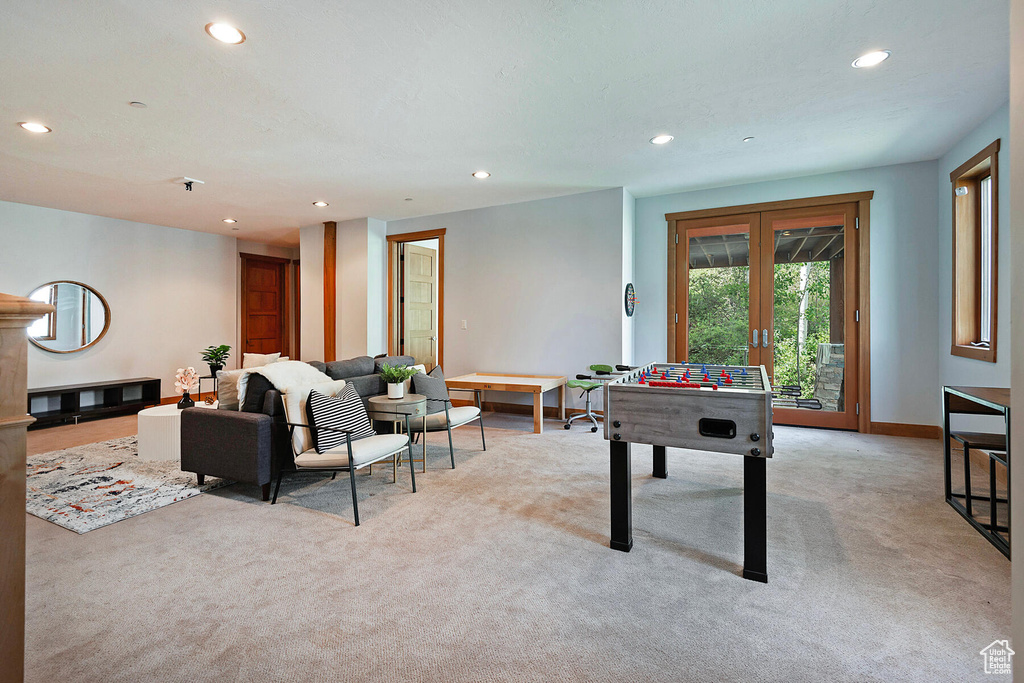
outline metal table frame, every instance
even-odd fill
[[[1009,559],[1010,510],[1009,497],[1011,423],[1009,389],[988,387],[943,386],[944,489],[945,501],[982,535]],[[959,414],[1003,416],[1007,450],[1003,459],[990,454],[990,468],[994,466],[991,461],[993,459],[1006,466],[1008,487],[1006,499],[997,498],[994,489],[994,470],[990,470],[990,503],[993,509],[990,519],[994,519],[994,509],[1001,501],[1007,504],[1007,523],[1005,527],[991,523],[987,524],[976,519],[958,499],[970,495],[969,482],[963,495],[952,492],[951,463],[951,438],[950,417],[952,413]],[[969,470],[969,461],[965,466],[965,477]],[[1005,540],[1000,534],[1003,530],[1006,534]]]

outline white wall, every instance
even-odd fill
[[[635,318],[627,316],[625,310],[625,289],[627,284],[634,281],[635,275],[635,222],[636,202],[634,197],[627,191],[623,191],[622,240],[622,280],[621,284],[622,298],[621,306],[622,318],[622,356],[621,363],[632,366],[635,362]]]
[[[1011,154],[1009,123],[1009,103],[996,111],[992,116],[954,145],[938,162],[937,175],[938,196],[939,282],[939,312],[936,334],[939,341],[939,372],[942,385],[1004,386],[1008,383],[1011,361],[1011,231],[1010,194],[1011,176],[1008,162]],[[1001,139],[999,156],[998,296],[997,363],[992,363],[955,356],[950,353],[952,338],[952,217],[950,173],[996,139]]]
[[[667,273],[667,232],[666,213],[798,198],[874,190],[870,225],[872,421],[938,425],[938,359],[935,339],[938,304],[938,249],[936,236],[937,212],[936,162],[930,161],[636,199],[636,289],[641,301],[636,312],[636,361],[642,363],[666,359]]]
[[[573,375],[594,363],[619,363],[624,359],[622,326],[623,190],[619,188],[583,194],[389,222],[388,235],[445,227],[445,313],[444,370],[448,377],[475,371]],[[522,402],[522,396],[496,394],[488,400]],[[467,330],[461,330],[461,320],[467,320]]]
[[[1011,122],[1010,135],[1012,143],[1009,168],[1000,169],[1011,178],[1010,232],[1017,245],[1024,244],[1024,0],[1013,0],[1010,15],[1011,65],[1009,118]],[[1015,296],[1006,308],[1012,311],[1011,357],[1012,423],[1012,452],[1024,453],[1024,326],[1024,296]],[[1024,639],[1024,564],[1016,551],[1016,561],[1011,563],[1012,621],[1012,646],[1019,651]],[[1011,470],[1011,519],[1024,520],[1024,468],[1018,467]],[[1015,248],[1003,262],[1010,265],[1012,286],[1015,292],[1024,292],[1024,248]],[[1018,521],[1012,528],[1012,548],[1021,548],[1023,525]],[[1018,655],[1014,663],[1014,675],[1019,680],[1024,679],[1024,656]]]
[[[337,359],[344,359],[366,354],[368,309],[368,219],[362,218],[337,223],[336,336]]]
[[[162,396],[172,396],[175,369],[189,365],[204,370],[199,351],[212,344],[228,343],[236,338],[236,239],[222,236],[0,201],[0,291],[23,296],[47,281],[68,279],[91,285],[106,298],[112,312],[108,334],[93,347],[73,354],[51,354],[30,345],[28,352],[29,388],[150,376],[162,379]]]
[[[385,221],[367,218],[367,319],[366,354],[372,356],[387,352],[387,239],[387,225]]]
[[[300,227],[300,339],[301,351],[300,360],[324,360],[324,228],[322,224]]]

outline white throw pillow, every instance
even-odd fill
[[[321,394],[329,396],[337,396],[343,391],[346,385],[345,380],[333,380],[305,386],[293,385],[282,395],[286,418],[289,423],[308,425],[306,417],[306,405],[310,391],[314,389]],[[312,438],[309,429],[296,427],[292,433],[292,446],[295,454],[301,454],[313,447]]]
[[[247,369],[264,366],[278,361],[282,355],[279,351],[278,353],[266,354],[244,353],[242,368]]]
[[[226,371],[222,370],[217,373],[217,386],[218,408],[226,410],[238,410],[240,406],[238,395],[238,389],[239,379],[242,375],[247,373],[241,369]]]

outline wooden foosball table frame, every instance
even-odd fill
[[[610,445],[611,548],[626,552],[632,549],[631,443],[640,443],[653,445],[653,477],[667,478],[666,446],[741,455],[744,461],[744,549],[743,578],[767,583],[766,548],[766,459],[773,455],[771,387],[764,366],[726,368],[732,376],[732,383],[717,382],[723,367],[697,364],[651,364],[632,370],[604,387],[605,436]],[[704,375],[685,380],[689,387],[684,387],[678,372],[686,369],[707,370],[710,381],[701,381]]]

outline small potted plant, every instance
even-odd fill
[[[404,382],[418,372],[415,368],[411,368],[405,365],[392,366],[386,363],[381,364],[380,374],[382,378],[388,385],[388,399],[400,399],[404,397]]]
[[[220,370],[223,370],[225,361],[229,358],[231,346],[223,345],[215,346],[211,345],[201,353],[202,360],[208,364],[211,372],[211,375],[215,377]]]

